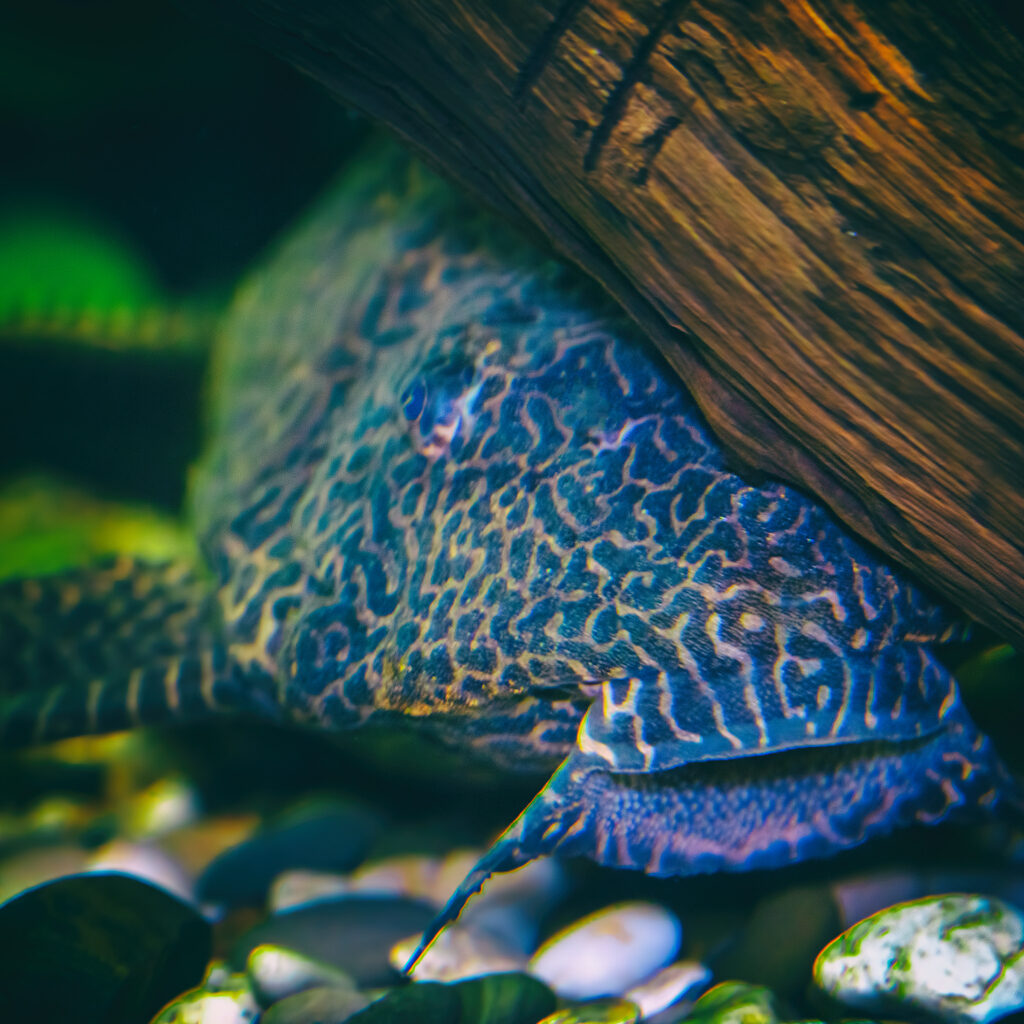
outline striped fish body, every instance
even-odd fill
[[[437,924],[451,918],[486,875],[556,851],[663,874],[777,865],[842,849],[893,826],[1018,805],[1010,778],[965,712],[954,681],[932,650],[959,630],[948,613],[844,531],[823,507],[783,483],[750,484],[732,472],[675,376],[593,289],[465,201],[399,151],[382,144],[343,179],[318,210],[242,288],[222,334],[213,377],[212,439],[194,480],[195,521],[212,583],[124,564],[76,581],[78,601],[68,601],[68,580],[9,585],[0,597],[0,650],[14,651],[2,722],[11,743],[219,710],[264,714],[338,731],[369,721],[413,725],[503,766],[551,770],[551,779],[460,888]],[[41,651],[61,671],[62,687],[38,676]],[[80,658],[83,614],[96,650]]]

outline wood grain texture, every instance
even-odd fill
[[[204,4],[326,83],[338,95],[388,122],[439,166],[506,212],[526,219],[609,289],[648,331],[690,385],[714,429],[739,460],[795,481],[824,498],[852,527],[960,605],[1014,639],[1024,638],[1024,24],[1016,7],[989,0],[545,0],[397,0],[359,6],[311,0],[217,0]]]

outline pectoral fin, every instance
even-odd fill
[[[192,570],[180,564],[152,566],[125,557],[99,566],[37,579],[7,581],[0,585],[0,743],[10,748],[74,735],[105,732],[142,724],[204,716],[236,703],[237,689],[219,633],[216,605],[211,588]]]
[[[654,875],[677,876],[715,871],[772,868],[836,852],[903,825],[936,822],[1000,808],[1020,819],[1024,813],[1021,795],[991,746],[961,711],[937,734],[904,742],[872,741],[697,763],[668,771],[612,773],[579,749],[567,758],[543,789],[470,872],[432,924],[406,969],[411,967],[442,928],[457,917],[463,906],[493,872],[508,871],[542,855],[586,856],[604,865],[641,870]]]

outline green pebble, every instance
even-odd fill
[[[635,1024],[639,1019],[639,1009],[633,1002],[617,999],[602,999],[573,1004],[557,1011],[542,1020],[539,1024]]]
[[[320,987],[309,989],[276,1002],[262,1013],[261,1024],[339,1024],[350,1019],[368,1006],[368,1000],[365,995],[353,989]]]
[[[689,1022],[704,1024],[780,1024],[780,1017],[776,998],[769,988],[738,981],[726,981],[715,986],[698,999],[685,1019]]]

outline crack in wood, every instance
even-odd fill
[[[675,116],[671,116],[662,121],[655,130],[646,137],[640,146],[647,151],[646,159],[643,164],[636,172],[633,178],[634,183],[640,186],[645,184],[656,159],[670,134],[682,124],[682,118]]]
[[[539,39],[518,73],[512,92],[513,101],[521,101],[539,78],[551,58],[558,43],[588,0],[562,0],[552,20]]]
[[[674,21],[678,19],[685,8],[691,4],[693,0],[669,0],[662,8],[647,35],[643,38],[623,72],[622,77],[612,90],[601,112],[601,119],[594,130],[583,161],[584,172],[592,172],[596,167],[602,152],[616,126],[623,116],[630,91],[640,79],[656,46]]]

